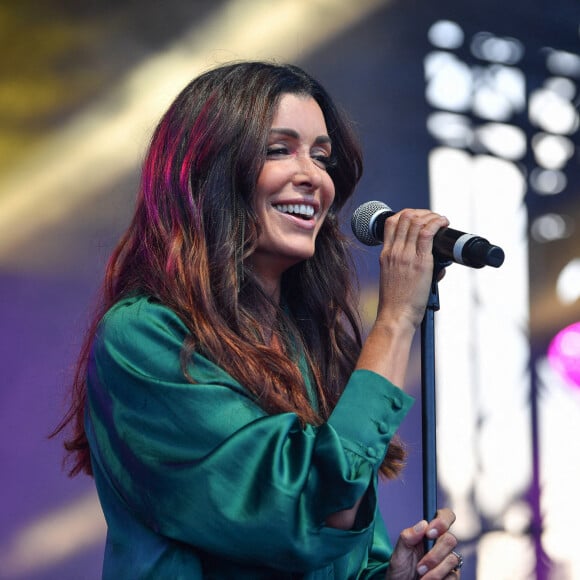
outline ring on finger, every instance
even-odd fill
[[[458,561],[456,565],[453,569],[454,571],[458,571],[462,568],[464,561],[462,555],[455,551],[452,551],[452,554],[456,557]]]

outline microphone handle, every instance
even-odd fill
[[[500,267],[504,260],[504,252],[500,247],[492,245],[485,239],[479,236],[462,232],[451,228],[442,228],[435,235],[433,244],[433,252],[436,257],[448,260],[474,268],[481,268],[484,266]]]

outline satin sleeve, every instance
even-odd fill
[[[238,382],[209,360],[195,353],[191,367],[194,384],[184,378],[180,364],[180,353],[187,330],[172,310],[141,297],[119,303],[104,317],[97,334],[89,365],[87,419],[90,423],[91,455],[119,500],[152,531],[174,540],[235,561],[299,571],[320,568],[366,543],[371,551],[375,529],[377,472],[391,438],[413,400],[383,378],[369,371],[355,371],[329,420],[320,427],[301,426],[295,414],[267,415]],[[324,526],[327,515],[350,507],[364,494],[355,529],[344,531]]]

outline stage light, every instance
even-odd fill
[[[552,133],[562,135],[572,134],[578,129],[579,121],[578,114],[572,102],[565,98],[559,93],[550,88],[544,87],[533,92],[530,97],[529,106],[529,115],[530,121],[543,130]]]
[[[487,32],[482,32],[474,35],[471,44],[471,50],[473,55],[480,59],[500,63],[512,65],[520,61],[524,53],[524,46],[519,40],[512,38],[503,38],[497,37]]]
[[[576,77],[580,76],[580,56],[573,53],[551,49],[548,49],[548,55],[546,59],[546,64],[549,71],[556,75],[561,75],[569,77]]]
[[[529,182],[532,188],[540,195],[553,195],[561,193],[566,187],[568,183],[568,180],[564,172],[557,170],[544,169],[537,167],[530,172]]]
[[[580,578],[580,563],[577,540],[574,534],[570,534],[570,522],[580,521],[580,503],[569,499],[576,497],[580,472],[580,448],[573,443],[580,439],[580,424],[578,420],[578,414],[580,410],[580,388],[570,388],[568,381],[555,370],[547,356],[537,358],[536,367],[541,398],[541,405],[538,410],[539,418],[541,460],[539,464],[542,487],[541,503],[542,509],[542,544],[548,557],[554,566],[550,578],[561,580],[570,580]]]
[[[458,48],[463,44],[464,38],[464,33],[460,26],[455,22],[447,20],[442,20],[434,23],[430,28],[428,32],[428,40],[435,46],[445,49],[453,49]]]
[[[556,170],[562,169],[573,155],[575,148],[571,140],[562,136],[543,133],[537,133],[532,139],[532,147],[536,163],[540,166],[547,169]]]
[[[534,220],[530,229],[532,238],[536,241],[541,243],[553,241],[569,237],[571,233],[571,226],[570,221],[563,216],[555,213],[550,213],[539,217]]]
[[[427,128],[430,134],[441,142],[451,147],[467,148],[473,143],[473,132],[470,119],[466,116],[457,114],[440,112],[436,112],[429,115],[427,122]]]
[[[433,107],[449,111],[462,112],[470,109],[473,83],[471,69],[454,55],[441,51],[436,51],[427,55],[424,61],[425,65],[425,75],[427,80],[426,99]]]
[[[580,388],[580,321],[570,325],[558,332],[551,342],[548,349],[548,358],[551,368],[572,387]]]
[[[544,82],[545,88],[565,99],[572,101],[576,95],[577,89],[575,83],[569,79],[561,77],[552,77]]]
[[[478,128],[475,133],[477,140],[485,147],[487,151],[499,157],[509,160],[518,160],[524,157],[527,149],[526,136],[524,132],[521,128],[515,126],[502,123],[488,123]]]
[[[556,288],[557,295],[560,301],[565,305],[573,304],[575,302],[580,298],[580,257],[572,260],[563,268],[558,277]]]
[[[495,64],[488,67],[475,67],[475,73],[473,101],[473,112],[482,118],[497,121],[505,121],[511,118],[514,114],[524,110],[526,101],[525,88],[525,77],[520,69]]]

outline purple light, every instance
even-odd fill
[[[551,342],[548,349],[548,359],[552,369],[556,372],[568,383],[573,387],[580,388],[580,321],[569,326],[558,332]]]

